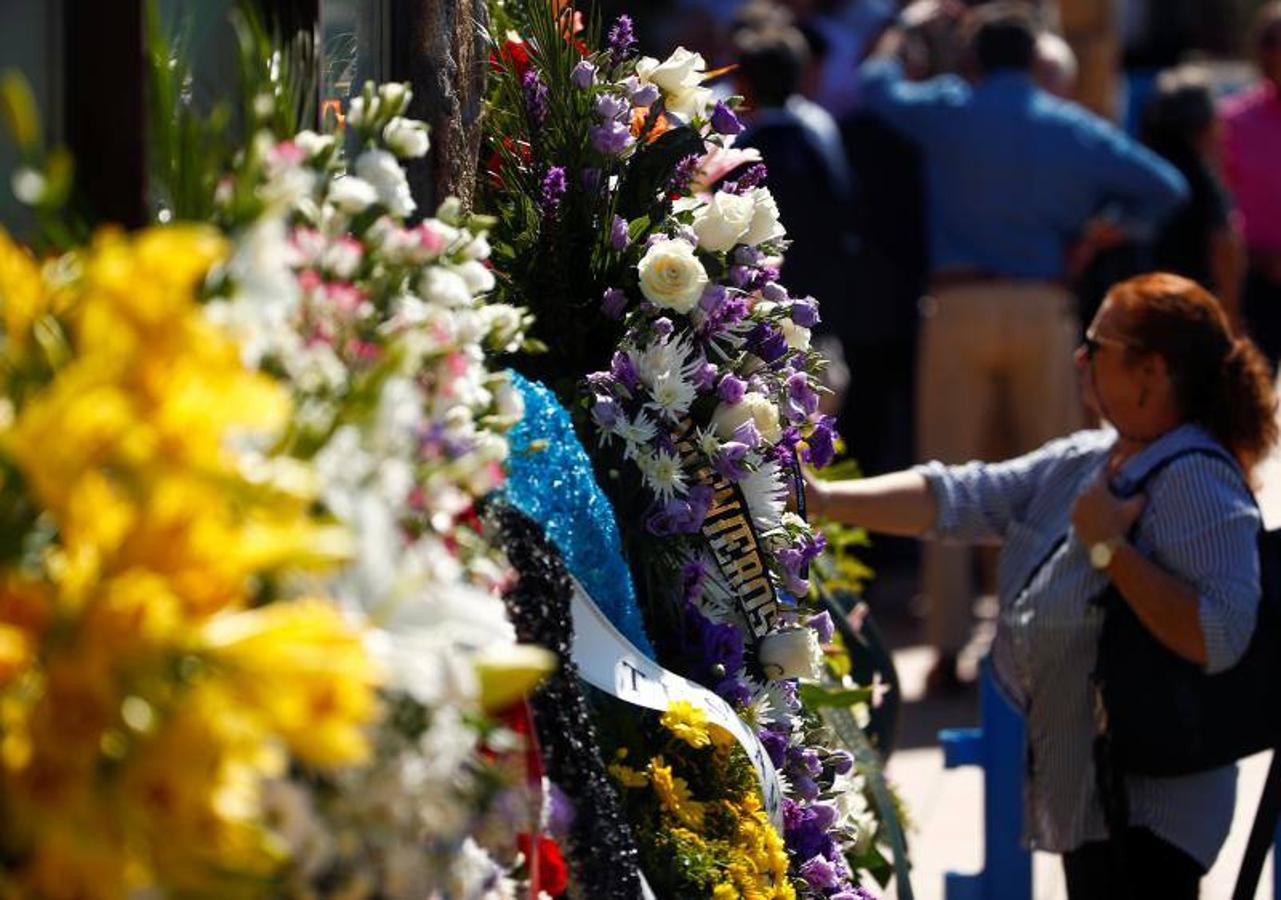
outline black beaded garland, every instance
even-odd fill
[[[530,704],[547,776],[568,795],[576,810],[567,851],[580,896],[594,900],[636,900],[640,895],[639,852],[619,797],[602,761],[596,730],[571,656],[573,629],[570,606],[572,591],[570,577],[558,552],[533,520],[508,505],[494,502],[485,511],[486,526],[497,534],[519,579],[503,597],[520,641],[547,647],[559,657],[560,667],[534,694]]]

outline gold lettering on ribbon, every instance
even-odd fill
[[[720,475],[700,454],[695,445],[693,423],[688,419],[681,425],[681,433],[674,443],[686,472],[693,472],[695,482],[711,486],[714,493],[712,505],[702,527],[702,534],[708,542],[721,573],[733,592],[754,636],[760,638],[774,630],[778,617],[778,601],[745,499],[739,486]]]

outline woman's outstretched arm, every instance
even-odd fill
[[[808,510],[812,518],[823,518],[865,528],[870,531],[899,536],[920,537],[933,528],[938,518],[938,503],[924,476],[911,470],[850,481],[824,482],[807,475],[807,494]]]

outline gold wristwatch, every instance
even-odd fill
[[[1094,543],[1089,549],[1089,557],[1092,567],[1097,570],[1103,571],[1109,568],[1117,552],[1126,542],[1126,538],[1118,536],[1105,541]]]

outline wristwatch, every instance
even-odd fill
[[[1097,570],[1102,571],[1109,568],[1117,552],[1126,542],[1126,538],[1118,536],[1105,541],[1094,543],[1089,549],[1089,557],[1092,567]]]

